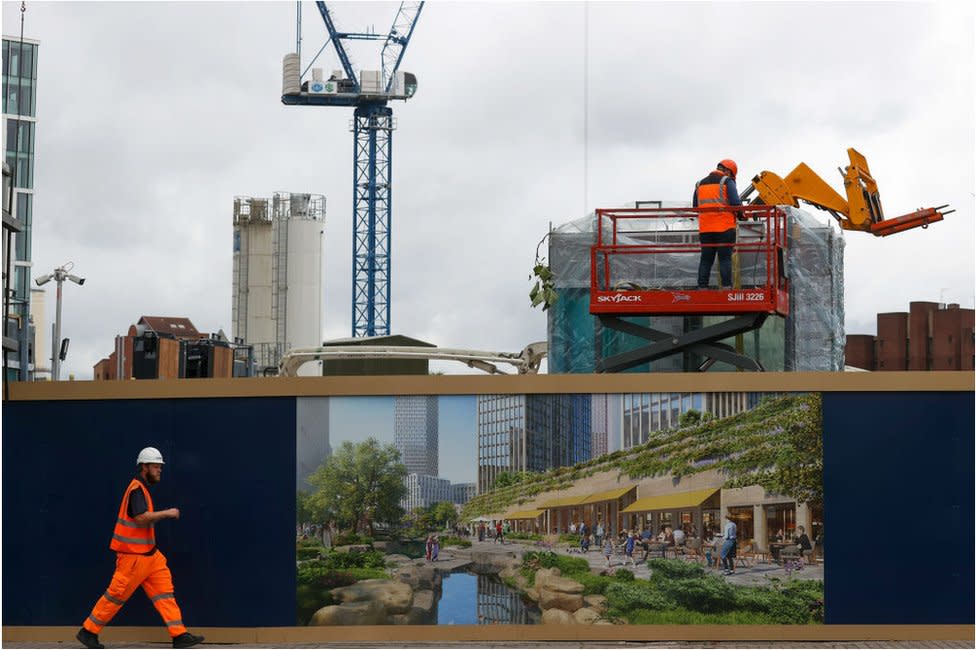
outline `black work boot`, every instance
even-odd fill
[[[93,633],[82,627],[76,635],[77,640],[83,644],[86,648],[95,649],[101,649],[106,647],[99,642],[98,635]]]
[[[172,643],[173,648],[190,648],[204,641],[204,636],[199,635],[195,635],[186,631],[185,633],[173,638]]]

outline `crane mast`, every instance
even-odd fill
[[[353,134],[353,231],[352,272],[352,337],[382,336],[390,333],[391,245],[392,203],[392,134],[396,126],[389,100],[408,100],[417,90],[416,76],[398,70],[425,2],[402,2],[389,32],[385,35],[338,31],[325,2],[315,2],[330,38],[318,53],[331,41],[342,68],[325,80],[320,69],[312,69],[311,80],[303,80],[300,71],[300,53],[285,55],[282,100],[287,105],[355,106],[351,130]],[[384,40],[380,70],[360,70],[357,76],[343,44],[345,40]],[[301,29],[301,14],[299,8],[298,24]]]

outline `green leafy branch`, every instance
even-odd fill
[[[530,282],[535,277],[535,282],[529,294],[532,307],[542,306],[543,311],[548,310],[558,297],[555,288],[554,277],[551,268],[544,258],[540,259],[540,250],[541,246],[549,236],[548,232],[537,245],[534,268],[529,278]]]

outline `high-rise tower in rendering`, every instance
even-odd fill
[[[491,488],[501,472],[545,471],[551,468],[576,464],[589,459],[592,453],[591,438],[591,394],[579,395],[479,395],[477,399],[478,439],[478,492],[483,493]]]
[[[438,461],[439,445],[438,418],[439,414],[437,396],[395,396],[394,401],[394,443],[401,455],[401,460],[406,466],[408,474],[413,473],[434,477],[438,477],[439,465]]]
[[[400,461],[407,466],[407,474],[425,474],[429,476],[437,476],[438,468],[437,458],[439,445],[437,422],[438,413],[436,396],[420,395],[407,395],[393,397],[393,443],[400,452]]]

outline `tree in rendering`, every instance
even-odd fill
[[[374,522],[398,522],[402,515],[400,502],[406,492],[404,482],[406,467],[400,461],[400,454],[392,444],[382,445],[373,437],[357,445],[346,440],[307,480],[315,489],[309,499],[309,507],[326,521],[334,520],[340,530],[352,530],[372,533]]]
[[[433,521],[435,526],[440,527],[449,528],[451,524],[458,520],[458,513],[453,503],[444,501],[436,503],[431,506],[431,512]]]

